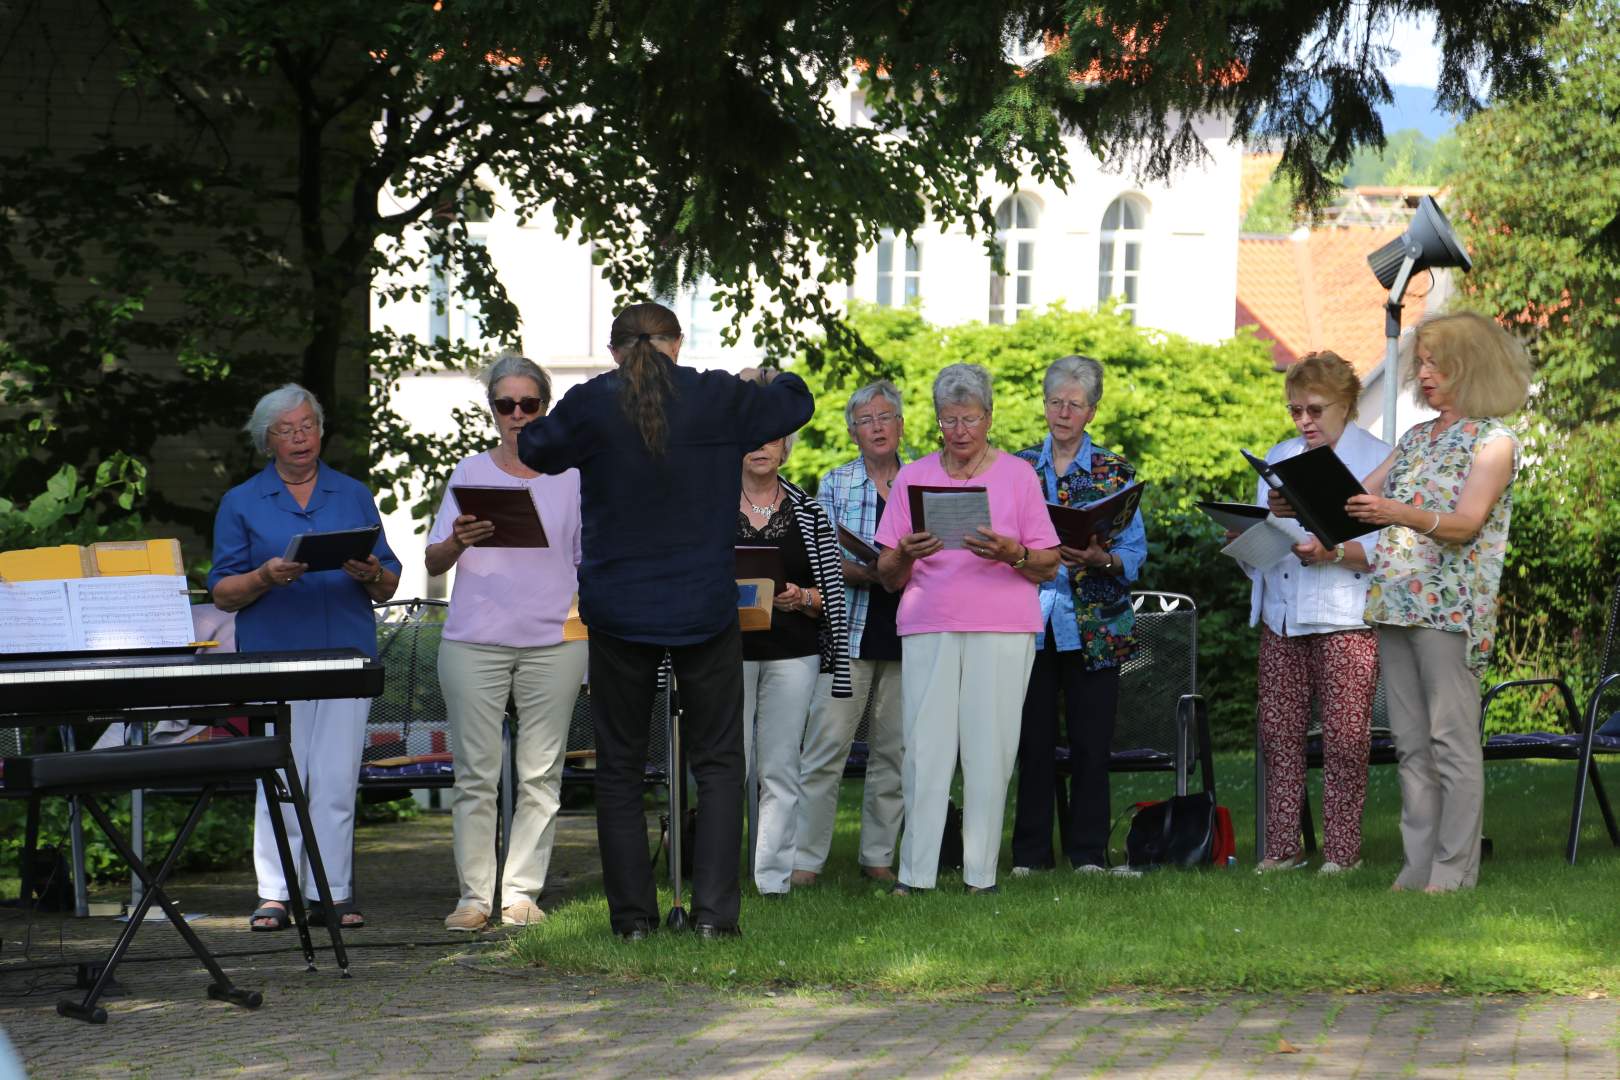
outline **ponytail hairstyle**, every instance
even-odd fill
[[[680,338],[682,331],[678,318],[671,310],[657,303],[645,302],[629,306],[618,314],[611,327],[609,343],[619,364],[620,403],[628,419],[639,431],[649,452],[656,456],[664,452],[667,434],[665,408],[674,387],[664,362],[667,358],[653,343],[653,338],[664,337]]]

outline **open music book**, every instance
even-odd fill
[[[977,529],[991,527],[987,488],[980,486],[962,487],[917,485],[907,489],[913,532],[928,532],[940,540],[945,550],[965,550],[964,538],[978,535]]]
[[[1224,528],[1239,535],[1222,548],[1222,553],[1240,562],[1262,570],[1271,568],[1291,554],[1293,545],[1304,541],[1308,534],[1296,522],[1271,516],[1265,507],[1239,503],[1200,501],[1198,507]]]
[[[1080,549],[1089,547],[1093,536],[1105,543],[1115,537],[1128,526],[1138,509],[1145,486],[1144,482],[1136,482],[1104,498],[1076,507],[1047,503],[1049,516],[1063,546]]]
[[[1280,492],[1293,508],[1302,526],[1317,537],[1325,547],[1330,548],[1374,530],[1365,523],[1350,517],[1344,508],[1349,499],[1366,491],[1329,445],[1322,445],[1281,461],[1269,463],[1245,450],[1240,452],[1271,488]]]
[[[195,640],[186,579],[182,576],[141,575],[0,583],[0,653],[23,654],[186,648]]]

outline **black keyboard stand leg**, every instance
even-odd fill
[[[326,924],[342,979],[351,977],[346,950],[342,940],[340,924],[341,920],[335,911],[328,879],[325,871],[301,782],[295,764],[289,759],[285,768],[288,796],[292,802],[304,842],[304,851],[314,877],[319,899],[327,915]],[[289,888],[289,896],[298,890],[294,883]]]
[[[97,800],[87,796],[82,799],[83,805],[116,850],[143,883],[143,896],[133,911],[109,958],[82,1002],[58,1002],[59,1015],[99,1024],[106,1022],[106,1012],[96,1004],[154,902],[160,904],[165,914],[213,978],[208,990],[209,997],[256,1009],[263,1001],[258,991],[244,991],[234,985],[167,895],[163,885],[172,872],[181,852],[200,821],[215,790],[213,784],[204,788],[166,854],[155,875],[133,851],[127,840],[111,822]]]
[[[282,805],[292,803],[291,797],[281,787],[281,782],[277,774],[271,773],[260,777],[260,782],[269,812],[271,826],[289,895],[287,907],[298,934],[308,973],[317,970],[307,911],[304,904],[296,865],[292,855],[285,821],[282,815]]]
[[[20,867],[20,885],[18,907],[20,912],[32,912],[36,906],[34,894],[35,884],[34,880],[41,812],[40,797],[36,795],[29,798],[26,813],[25,838]]]

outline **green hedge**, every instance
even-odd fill
[[[1236,451],[1241,447],[1261,452],[1291,432],[1268,345],[1244,333],[1214,346],[1136,326],[1116,312],[1054,310],[1002,326],[971,324],[946,328],[929,324],[914,310],[855,305],[851,320],[882,358],[905,399],[907,456],[930,453],[940,446],[930,398],[932,380],[943,367],[956,362],[982,363],[991,373],[995,398],[991,444],[1013,451],[1033,444],[1046,435],[1040,380],[1051,361],[1074,352],[1097,357],[1105,367],[1104,399],[1089,430],[1095,442],[1125,454],[1150,486],[1142,505],[1151,553],[1137,587],[1189,594],[1200,606],[1200,681],[1221,743],[1249,746],[1252,736],[1257,638],[1247,625],[1249,583],[1234,563],[1218,555],[1219,532],[1192,504],[1198,499],[1252,499],[1254,474]],[[841,407],[858,381],[833,386],[824,371],[805,373],[819,404],[816,416],[804,430],[783,471],[813,490],[821,474],[854,456]]]

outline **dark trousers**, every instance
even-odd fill
[[[667,647],[628,641],[593,631],[589,640],[589,668],[597,758],[595,782],[599,845],[613,931],[623,933],[643,922],[656,927],[659,913],[643,803],[643,783],[657,671]],[[742,833],[744,762],[742,731],[743,692],[740,630],[735,625],[713,638],[694,645],[669,647],[682,708],[682,744],[698,793],[690,909],[692,921],[726,927],[737,925],[740,904],[739,861]]]
[[[1013,865],[1040,868],[1053,867],[1053,835],[1058,692],[1062,690],[1071,769],[1070,812],[1066,854],[1073,866],[1105,865],[1110,819],[1109,755],[1115,724],[1119,690],[1119,668],[1086,671],[1081,651],[1058,652],[1048,629],[1045,646],[1036,653],[1024,703],[1018,758],[1017,802],[1012,843]]]

